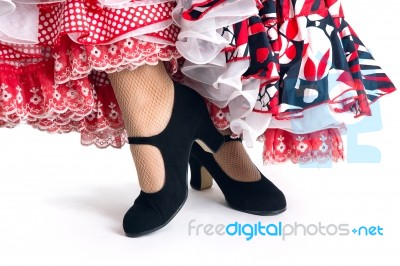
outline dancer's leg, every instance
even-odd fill
[[[228,142],[223,145],[218,152],[213,154],[214,158],[222,169],[228,176],[237,181],[248,182],[252,182],[257,181],[261,179],[261,175],[257,168],[253,163],[243,145],[240,141],[235,141],[231,142]],[[220,132],[224,135],[231,135],[231,130],[225,130]]]
[[[173,83],[167,73],[161,61],[158,65],[154,66],[145,65],[140,67],[133,71],[126,70],[109,75],[117,100],[122,112],[125,126],[129,136],[147,137],[155,135],[163,131],[170,119],[174,98],[174,90]],[[133,157],[139,179],[139,183],[141,188],[144,192],[151,193],[159,191],[163,187],[164,181],[164,163],[160,153],[156,147],[149,145],[130,145],[131,152]]]

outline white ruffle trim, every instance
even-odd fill
[[[105,45],[112,44],[125,39],[130,38],[134,38],[139,40],[152,42],[155,43],[168,45],[172,45],[174,44],[164,39],[155,38],[150,36],[146,36],[146,34],[154,32],[161,31],[171,26],[172,24],[172,20],[168,20],[166,21],[160,22],[155,24],[138,28],[138,29],[119,36],[115,38],[108,42],[103,42],[100,44]],[[80,34],[78,33],[71,33],[67,35],[76,43],[79,43],[78,38],[79,40]]]
[[[229,123],[234,135],[242,135],[244,142],[248,147],[252,147],[257,138],[267,129],[271,116],[264,114],[253,112],[257,99],[260,87],[260,80],[254,79],[242,80],[242,76],[247,70],[249,66],[249,60],[243,60],[230,63],[226,63],[225,53],[221,52],[230,43],[232,35],[222,35],[222,28],[244,20],[259,13],[254,0],[239,0],[235,1],[228,1],[217,6],[195,22],[182,19],[182,14],[185,10],[184,1],[179,1],[173,12],[173,18],[175,22],[181,29],[176,46],[181,55],[187,60],[181,70],[183,74],[189,78],[184,81],[189,86],[221,108],[228,106],[230,111]]]
[[[0,40],[5,42],[17,44],[33,44],[38,43],[38,32],[39,14],[39,10],[34,0],[31,4],[18,3],[20,1],[0,0]]]
[[[188,60],[197,64],[204,64],[208,63],[216,57],[229,43],[228,39],[221,36],[220,32],[223,27],[237,23],[246,19],[255,14],[259,14],[254,0],[245,0],[227,1],[217,6],[196,21],[190,21],[182,19],[182,14],[185,10],[185,6],[189,6],[183,0],[179,0],[172,14],[173,20],[181,29],[176,46],[179,52]]]
[[[280,129],[296,134],[306,134],[314,132],[325,129],[334,128],[341,129],[343,123],[339,122],[339,118],[334,115],[340,115],[331,109],[330,103],[326,103],[314,107],[310,109],[306,109],[301,112],[302,117],[293,118],[293,119],[278,120],[274,118],[271,121],[269,128],[275,128]],[[354,115],[350,112],[344,112],[346,113],[340,113],[341,116],[346,116],[347,113],[354,119]]]
[[[14,3],[10,0],[1,0],[0,3],[0,16],[6,15],[14,11],[16,7]]]

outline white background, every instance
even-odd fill
[[[400,162],[398,137],[399,133],[399,92],[380,99],[383,130],[358,135],[358,142],[376,147],[381,151],[381,163],[374,164],[339,163],[330,168],[301,168],[297,165],[261,166],[260,146],[249,152],[264,173],[286,193],[289,209],[277,217],[262,217],[244,214],[227,208],[217,185],[205,192],[198,192],[190,189],[189,198],[181,211],[167,227],[151,235],[137,239],[124,237],[121,225],[123,215],[133,202],[139,191],[136,175],[128,146],[120,150],[111,148],[103,150],[92,147],[82,147],[79,142],[79,134],[51,135],[23,126],[13,129],[0,129],[0,265],[202,265],[219,263],[225,265],[400,265],[398,249],[400,237],[400,177],[398,173]],[[400,37],[397,1],[356,1],[344,0],[345,13],[349,22],[395,84],[400,87],[399,65],[400,59]],[[314,223],[335,224],[345,223],[354,226],[380,226],[384,228],[384,236],[291,237],[285,241],[271,237],[257,237],[247,242],[244,237],[188,236],[188,222],[196,218],[196,223],[227,224],[237,221],[241,223],[291,223],[298,222],[306,224]]]

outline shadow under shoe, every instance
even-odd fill
[[[138,237],[155,231],[163,227],[170,222],[175,215],[179,212],[185,201],[188,193],[187,182],[188,162],[192,145],[195,139],[201,139],[211,150],[215,152],[220,148],[224,141],[223,136],[217,131],[212,122],[204,102],[203,98],[190,88],[180,84],[174,84],[175,89],[174,96],[174,103],[170,120],[166,127],[160,134],[150,137],[128,137],[129,144],[140,145],[152,145],[158,148],[164,161],[165,173],[165,180],[164,185],[161,190],[155,193],[147,193],[142,190],[133,205],[126,213],[123,220],[123,227],[125,232],[128,237]]]
[[[206,152],[195,142],[192,148],[190,157],[191,179],[190,183],[192,188],[199,190],[203,190],[211,187],[213,178],[217,183],[224,195],[227,203],[232,208],[244,212],[257,215],[276,215],[286,210],[286,200],[284,195],[281,190],[277,187],[260,172],[261,179],[253,182],[242,182],[234,180],[227,175],[218,164],[211,153]],[[225,142],[237,140],[226,136]]]

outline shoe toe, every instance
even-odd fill
[[[271,215],[280,213],[286,210],[286,198],[282,191],[273,184],[272,182],[265,178],[266,181],[262,187],[264,188],[264,193],[260,193],[261,195],[259,201],[260,199],[260,210],[261,210],[266,213],[264,214],[267,215]]]
[[[258,215],[272,215],[280,213],[286,210],[286,200],[285,196],[282,191],[278,188],[270,181],[267,178],[263,177],[259,182],[242,183],[234,195],[232,193],[232,197],[227,198],[228,204],[235,209],[245,212]]]
[[[157,210],[150,208],[145,205],[136,204],[131,207],[125,215],[123,221],[123,228],[127,236],[132,237],[136,237],[150,233],[156,230],[164,225],[165,220]]]
[[[287,205],[286,200],[286,198],[282,191],[279,190],[274,193],[273,193],[269,196],[267,200],[270,202],[270,206],[269,208],[272,212],[279,213],[285,210],[286,210]]]

